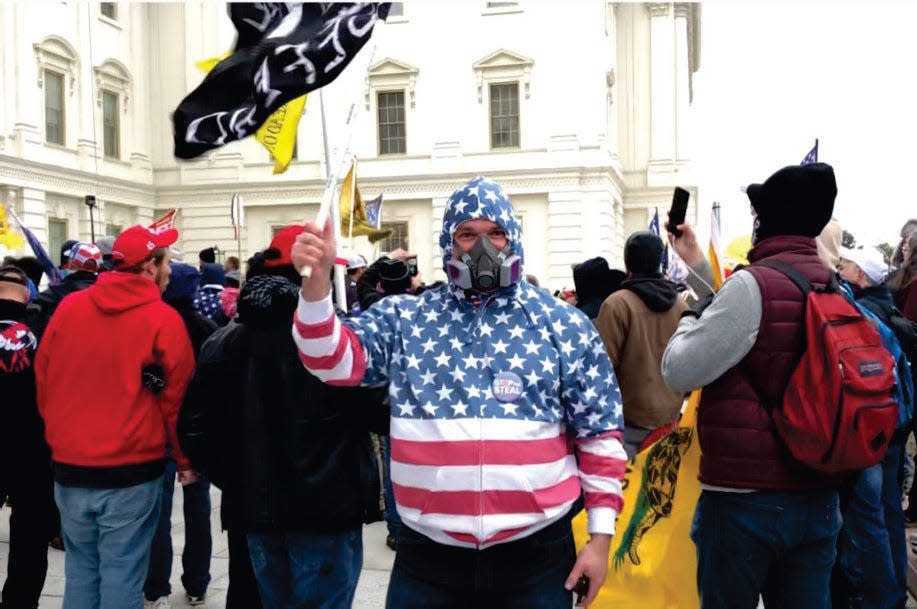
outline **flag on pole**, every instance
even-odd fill
[[[184,98],[173,114],[175,156],[184,159],[194,158],[210,150],[252,135],[283,105],[331,82],[340,74],[369,39],[377,21],[387,17],[390,3],[230,3],[230,15],[239,33],[237,45],[232,55],[217,64],[198,87]]]
[[[304,95],[290,101],[274,112],[256,132],[254,137],[268,152],[274,160],[275,164],[273,170],[273,175],[282,174],[287,170],[292,160],[293,154],[295,148],[299,123],[304,111],[308,95]],[[232,54],[227,53],[222,56],[198,61],[195,65],[205,73],[209,73],[219,62]]]
[[[244,206],[242,197],[237,193],[232,195],[231,202],[231,220],[234,231],[234,239],[238,240],[240,236],[242,227],[244,227],[245,221]]]
[[[371,243],[375,243],[391,235],[393,231],[390,229],[382,230],[371,224],[368,217],[367,209],[356,183],[356,160],[355,158],[348,172],[342,183],[339,202],[340,218],[340,229],[342,235],[351,237],[358,236],[367,236]]]
[[[6,205],[0,202],[0,245],[5,246],[7,249],[14,250],[24,247],[25,241],[21,235],[14,231],[8,222],[6,212]]]
[[[714,290],[718,291],[722,285],[724,280],[723,268],[721,262],[722,258],[720,254],[721,250],[720,217],[720,208],[718,203],[714,203],[711,215],[711,229],[710,240],[708,248],[708,257],[710,262],[712,273]]]
[[[661,235],[658,208],[656,208],[655,212],[648,226],[648,230],[663,240],[664,247],[662,273],[669,280],[676,284],[685,282],[688,273],[684,263],[680,257],[669,246],[666,238]]]
[[[381,226],[381,217],[383,201],[383,195],[381,194],[374,199],[366,203],[365,205],[368,224],[373,227],[379,229]]]
[[[800,165],[804,165],[813,164],[818,162],[818,139],[816,138],[814,147],[809,151],[800,164]]]
[[[174,208],[167,211],[164,215],[157,219],[148,227],[151,232],[155,234],[158,234],[174,228],[174,224],[177,213],[177,209]]]
[[[44,270],[50,281],[53,285],[59,283],[62,279],[58,268],[52,261],[41,243],[31,230],[24,226],[20,220],[15,214],[12,209],[8,209],[8,213],[15,221],[25,238],[33,252],[36,258]]]

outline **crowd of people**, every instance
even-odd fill
[[[447,280],[425,286],[415,255],[399,249],[371,262],[357,255],[347,261],[346,310],[335,306],[331,278],[338,251],[333,226],[288,225],[242,267],[234,256],[219,264],[211,247],[189,263],[175,247],[179,232],[135,226],[96,243],[66,242],[60,253],[61,280],[38,293],[43,268],[32,258],[8,258],[0,269],[1,494],[10,506],[10,551],[1,607],[36,609],[46,576],[48,544],[58,535],[65,550],[65,609],[170,607],[172,560],[171,513],[176,482],[184,494],[185,539],[181,580],[190,606],[205,604],[210,580],[210,485],[222,491],[220,515],[229,546],[228,608],[351,607],[363,562],[362,525],[385,518],[396,557],[385,606],[395,609],[438,607],[564,608],[594,601],[606,576],[628,459],[677,427],[689,391],[704,388],[698,415],[701,493],[690,534],[697,548],[697,583],[702,608],[786,608],[904,607],[908,546],[904,531],[913,477],[913,368],[917,336],[917,219],[907,222],[891,261],[875,248],[844,249],[833,211],[837,190],[832,167],[819,163],[784,168],[747,190],[756,227],[748,265],[735,270],[715,295],[712,270],[689,223],[669,228],[669,242],[691,270],[683,286],[662,275],[666,243],[656,234],[640,230],[625,240],[622,271],[595,257],[572,268],[576,291],[552,294],[524,272],[523,236],[511,202],[498,183],[479,177],[460,187],[447,202],[439,242]],[[894,432],[875,440],[881,458],[862,470],[834,475],[806,466],[775,420],[813,339],[806,331],[810,292],[840,294],[861,319],[868,319],[894,367]],[[589,541],[578,552],[574,545],[570,520],[583,509],[587,512]]]

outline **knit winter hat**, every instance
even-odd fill
[[[766,238],[781,235],[792,235],[815,237],[821,232],[831,218],[837,193],[837,187],[833,168],[824,162],[805,165],[791,165],[778,170],[762,184],[750,184],[746,191],[756,215],[753,243],[757,243]]]
[[[665,246],[660,237],[649,231],[638,231],[629,236],[624,247],[624,253],[625,265],[628,271],[633,274],[660,274]]]

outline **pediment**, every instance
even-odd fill
[[[519,67],[530,67],[535,63],[532,59],[505,49],[500,49],[481,59],[473,64],[474,70],[486,70],[492,68]]]
[[[369,71],[370,77],[397,75],[412,75],[416,76],[419,72],[419,69],[409,64],[390,58],[385,58],[372,66]]]

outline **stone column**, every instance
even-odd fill
[[[583,236],[584,222],[582,191],[558,191],[548,193],[548,257],[546,285],[552,288],[566,287],[572,290],[573,286],[571,265],[580,262],[583,256],[584,244]]]
[[[655,162],[672,162],[675,158],[675,83],[676,51],[673,33],[673,3],[650,3],[651,73],[651,164]]]
[[[690,5],[682,3],[674,5],[674,44],[676,49],[674,82],[675,90],[675,126],[674,135],[676,143],[676,151],[675,158],[680,162],[688,160],[690,148],[689,128],[690,80],[689,56],[691,52],[688,35],[688,25]]]

